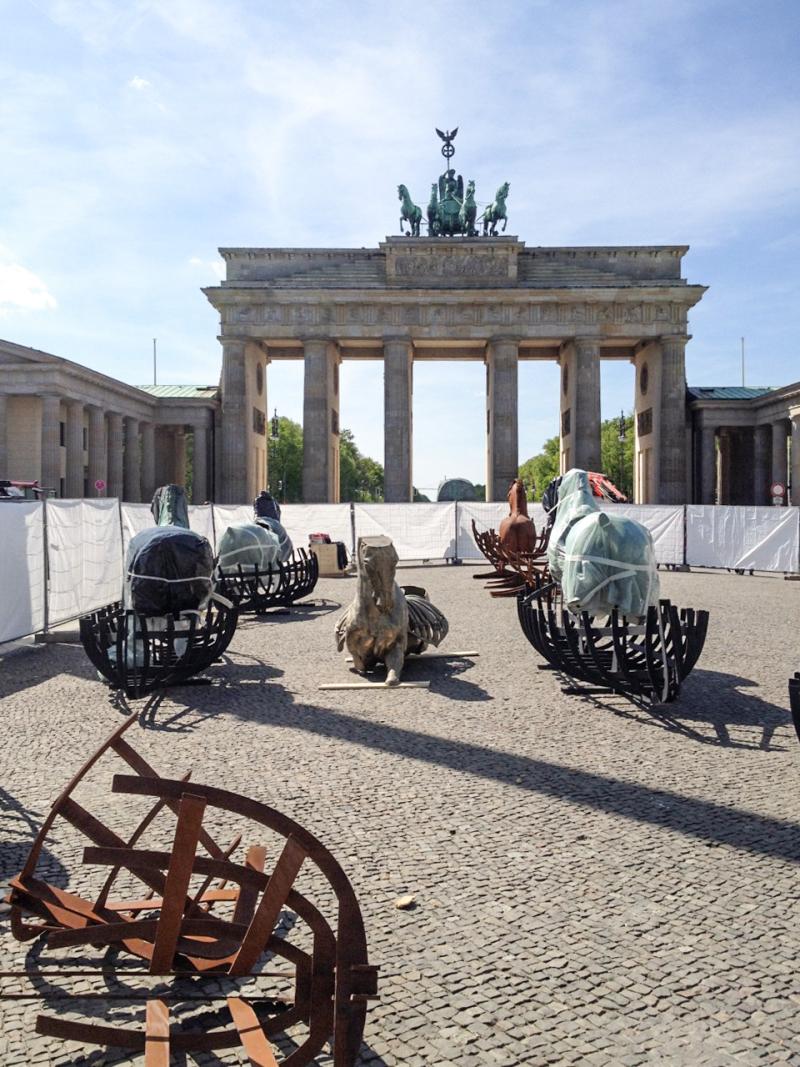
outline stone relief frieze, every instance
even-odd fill
[[[450,327],[489,326],[571,326],[583,324],[647,325],[662,324],[686,326],[687,307],[679,303],[570,303],[553,301],[529,304],[511,303],[415,304],[342,304],[234,305],[221,308],[221,322],[231,325],[259,325],[302,329],[311,326],[340,327],[346,332],[349,327],[418,326],[444,330]]]
[[[439,257],[417,256],[402,256],[397,258],[395,265],[395,272],[397,276],[406,278],[419,276],[436,277],[445,277],[450,276],[479,278],[483,277],[492,278],[508,277],[508,260],[485,255],[468,254]]]

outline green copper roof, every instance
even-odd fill
[[[137,387],[154,396],[162,398],[182,398],[213,399],[218,395],[218,387],[214,386],[184,385],[142,385]]]
[[[772,391],[772,387],[752,387],[736,386],[714,387],[693,387],[689,386],[687,391],[691,399],[698,400],[749,400],[762,396]]]

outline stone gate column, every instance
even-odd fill
[[[223,340],[223,362],[221,382],[222,416],[222,438],[220,472],[221,480],[218,493],[221,503],[242,504],[248,500],[248,437],[246,371],[246,345],[243,341]]]
[[[660,427],[658,442],[657,503],[668,504],[683,504],[687,502],[686,461],[686,404],[685,349],[688,336],[663,336],[660,341],[661,355],[661,392],[659,410]]]
[[[9,397],[5,394],[0,394],[0,479],[10,479],[10,473],[8,469],[8,447],[9,425]]]
[[[125,433],[124,478],[124,499],[128,502],[141,502],[141,449],[139,435],[139,420],[132,417],[126,417],[124,421]]]
[[[67,497],[73,499],[81,499],[84,495],[83,434],[84,406],[80,402],[72,401],[66,403],[66,467],[65,490]]]
[[[195,424],[193,428],[193,474],[192,503],[197,504],[203,504],[208,498],[208,464],[207,460],[208,448],[208,437],[205,425]]]
[[[576,468],[598,472],[601,468],[600,430],[601,418],[600,361],[600,349],[597,341],[578,337],[574,343],[574,399],[571,417],[571,428],[573,445],[571,466]]]
[[[765,505],[771,502],[769,491],[770,486],[772,433],[770,425],[763,425],[754,427],[753,497],[753,504],[758,505]]]
[[[791,502],[794,507],[800,505],[800,411],[791,413]]]
[[[147,503],[151,502],[156,487],[155,470],[155,425],[151,422],[142,422],[141,427],[141,473],[142,499]]]
[[[339,496],[339,366],[340,358],[337,346],[328,339],[307,339],[304,343],[303,469],[303,502],[338,502]]]
[[[112,412],[108,414],[108,434],[107,439],[108,461],[108,478],[107,495],[122,500],[124,496],[123,490],[124,486],[124,451],[123,418],[121,414]]]
[[[95,481],[107,481],[107,445],[105,416],[103,410],[92,405],[89,409],[88,458],[88,478],[90,495],[95,496],[101,495],[95,488]]]
[[[510,484],[517,476],[519,464],[518,457],[518,340],[497,338],[488,343],[486,353],[487,375],[487,458],[486,501],[502,501],[506,499]]]
[[[717,488],[716,483],[717,467],[716,444],[716,428],[709,426],[703,426],[700,435],[700,472],[701,482],[699,498],[700,503],[706,505],[714,505],[716,501],[716,494]]]
[[[412,411],[413,379],[413,347],[409,338],[384,340],[384,501],[389,502],[410,502],[413,498],[412,475],[413,420]]]
[[[41,466],[40,483],[42,487],[54,489],[56,494],[60,494],[61,464],[60,421],[61,399],[57,396],[43,396],[41,402],[42,406],[41,429]]]
[[[772,450],[771,481],[779,482],[786,486],[788,485],[788,423],[784,420],[780,420],[772,424]]]
[[[172,480],[174,484],[185,487],[186,477],[186,436],[184,427],[182,425],[174,428],[173,469],[173,475]]]

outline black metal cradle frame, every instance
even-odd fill
[[[225,652],[235,632],[238,619],[238,608],[229,602],[213,598],[203,611],[149,618],[126,609],[118,602],[80,618],[80,638],[87,655],[100,674],[115,688],[134,698],[164,687],[183,683],[207,668]]]
[[[797,672],[789,681],[789,691],[791,712],[795,730],[800,741],[800,672]]]
[[[517,602],[520,624],[529,642],[551,667],[602,692],[609,691],[651,704],[668,703],[677,699],[683,681],[694,667],[703,649],[708,625],[708,612],[674,608],[669,600],[660,600],[657,607],[651,606],[642,624],[630,623],[616,608],[602,626],[586,612],[576,616],[557,603],[558,588],[554,583],[518,596]],[[582,693],[592,692],[582,687],[574,687],[564,691]]]
[[[223,572],[218,566],[215,576],[216,590],[236,604],[240,612],[261,615],[273,608],[287,608],[293,603],[310,594],[316,586],[320,574],[317,556],[301,548],[295,550],[287,561],[279,562],[264,571],[239,565]]]

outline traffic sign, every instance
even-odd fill
[[[94,482],[94,487],[98,492],[103,491],[106,487],[106,481],[99,479]]]
[[[770,491],[771,496],[775,497],[777,496],[781,497],[786,495],[786,487],[783,483],[775,481],[771,484]]]

